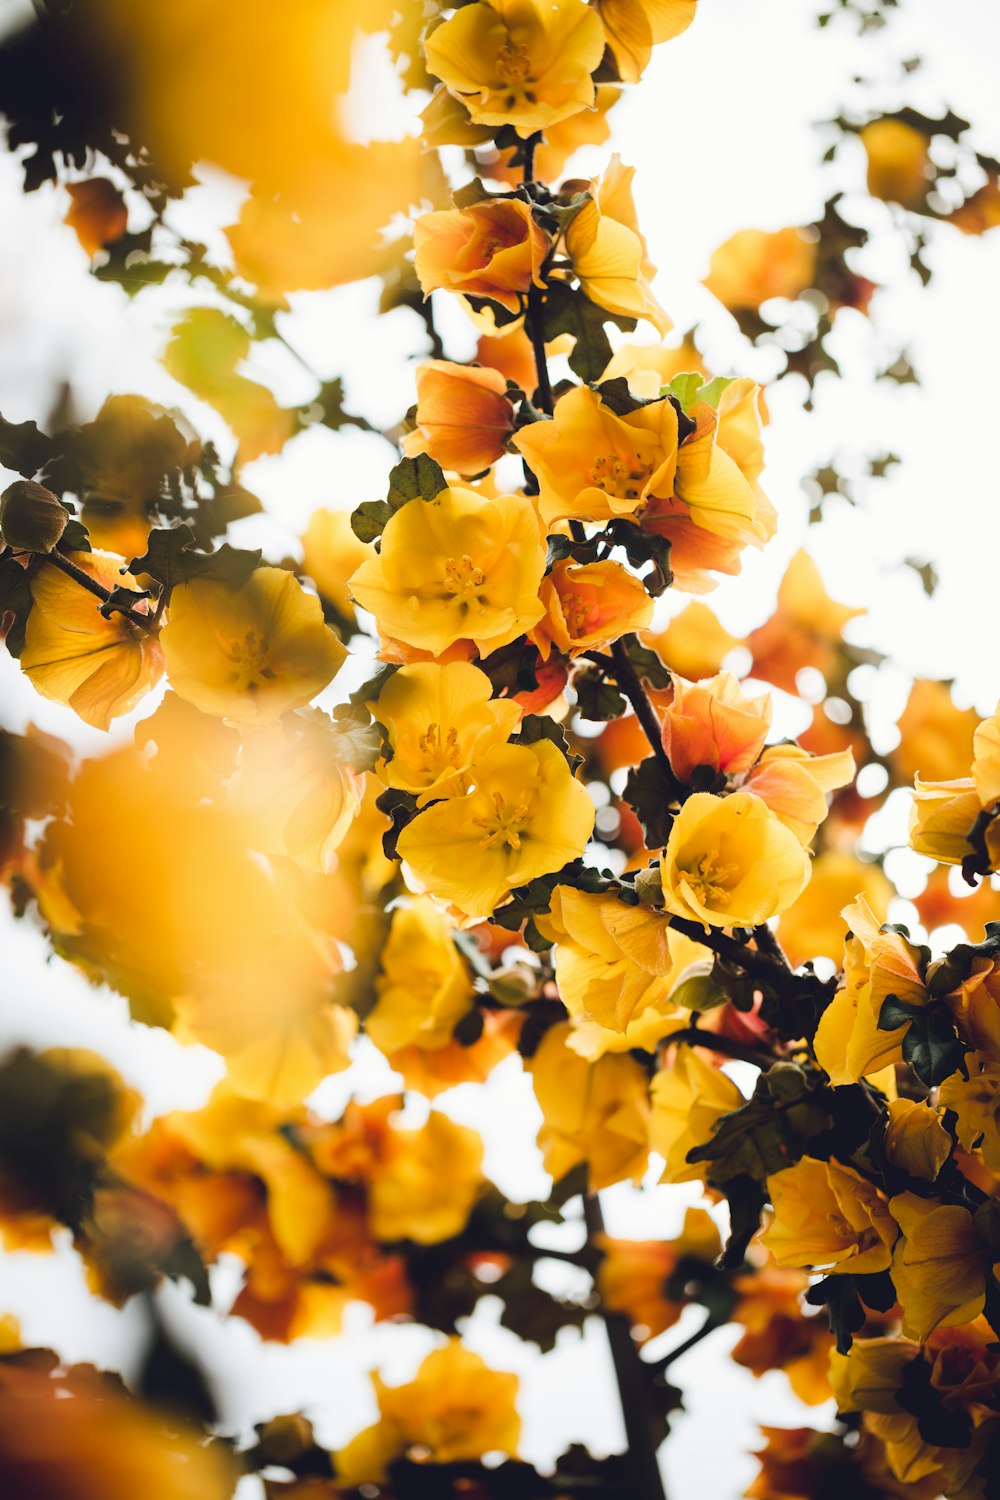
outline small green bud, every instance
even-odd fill
[[[52,551],[62,536],[69,519],[69,514],[56,495],[43,486],[29,480],[18,480],[8,487],[0,497],[0,536],[13,549],[46,554]]]
[[[728,994],[713,977],[713,960],[694,962],[684,970],[678,983],[669,995],[670,1003],[692,1011],[706,1011],[724,1004],[728,998]]]
[[[489,989],[492,996],[503,1005],[518,1006],[533,998],[538,990],[539,972],[524,962],[516,961],[511,964],[495,970],[489,979]]]

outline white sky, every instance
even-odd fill
[[[808,506],[799,478],[837,452],[894,450],[905,460],[855,508],[828,500],[825,523],[807,538],[833,595],[870,611],[851,633],[897,659],[878,679],[873,719],[885,735],[905,699],[910,673],[956,677],[958,699],[990,712],[1000,693],[995,611],[998,505],[996,348],[1000,343],[1000,232],[972,241],[943,225],[932,232],[933,285],[925,292],[900,263],[886,207],[864,208],[880,234],[861,270],[895,278],[873,306],[876,328],[848,314],[838,341],[846,380],[821,382],[813,414],[793,381],[771,393],[766,486],[780,511],[779,537],[712,599],[725,624],[740,633],[768,615],[784,565],[803,539]],[[816,164],[825,145],[809,123],[846,103],[855,72],[884,80],[872,103],[890,109],[901,103],[893,57],[923,54],[927,66],[906,83],[905,101],[933,113],[949,105],[976,122],[979,148],[1000,155],[1000,105],[995,94],[1000,12],[994,0],[953,0],[944,24],[939,0],[906,0],[886,39],[859,41],[848,23],[816,30],[807,0],[704,0],[688,34],[658,50],[641,86],[613,113],[614,147],[634,166],[640,219],[660,273],[656,292],[681,329],[700,321],[711,361],[732,368],[742,348],[732,320],[699,285],[713,247],[739,228],[801,223],[817,213],[831,190],[856,191],[865,176],[860,145],[820,177]],[[70,380],[83,417],[91,417],[108,393],[134,391],[189,409],[203,432],[226,440],[215,418],[161,371],[156,358],[184,289],[150,293],[129,306],[118,289],[94,281],[73,235],[59,224],[67,205],[58,191],[21,197],[17,165],[0,155],[0,410],[9,420],[42,419],[58,381]],[[391,1378],[406,1378],[431,1340],[422,1329],[373,1328],[360,1308],[340,1340],[285,1348],[262,1346],[245,1324],[222,1324],[171,1293],[170,1304],[221,1373],[227,1418],[243,1424],[300,1404],[319,1420],[321,1438],[337,1445],[373,1415],[362,1370],[381,1363]],[[0,1041],[97,1046],[146,1094],[152,1111],[196,1105],[219,1070],[216,1058],[128,1022],[123,1001],[90,989],[46,949],[37,932],[0,914]],[[721,1356],[736,1334],[722,1330],[676,1367],[689,1405],[664,1453],[670,1493],[705,1500],[732,1500],[752,1477],[756,1423],[799,1425],[810,1420],[777,1373],[757,1383]],[[467,1332],[470,1344],[523,1376],[524,1453],[542,1462],[580,1438],[602,1453],[622,1442],[602,1329],[563,1334],[555,1352],[541,1359],[500,1328],[486,1307]],[[298,298],[285,333],[322,373],[347,375],[348,405],[377,421],[394,422],[413,399],[409,358],[421,353],[419,325],[407,312],[375,321],[376,288],[367,285]],[[268,518],[243,523],[243,534],[285,551],[317,504],[350,506],[382,493],[391,451],[376,437],[318,430],[246,470],[245,482],[268,502]],[[138,1316],[88,1301],[71,1252],[52,1260],[22,1255],[6,1258],[0,1308],[19,1312],[29,1340],[54,1344],[70,1357],[129,1362]],[[514,1062],[483,1091],[455,1090],[443,1103],[456,1116],[485,1130],[489,1171],[515,1197],[546,1191],[532,1140],[538,1122],[530,1090]],[[30,718],[91,752],[108,743],[64,709],[37,699],[5,656],[0,662],[0,724],[19,729]],[[674,1234],[692,1193],[682,1188],[639,1194],[623,1187],[605,1195],[610,1228],[617,1233]],[[183,211],[198,234],[233,217],[239,191],[213,178]],[[901,389],[870,379],[883,352],[906,341],[924,384]],[[267,358],[282,400],[307,399],[311,392],[291,360]],[[933,602],[899,560],[915,554],[932,558],[942,582]],[[457,358],[471,355],[473,338],[452,308],[442,316]],[[369,1093],[393,1086],[391,1075],[369,1059],[360,1072]],[[581,154],[573,174],[603,168],[604,149]],[[766,356],[752,355],[745,373],[767,375]],[[331,1110],[343,1092],[338,1078],[321,1100]],[[24,4],[0,0],[0,24]]]

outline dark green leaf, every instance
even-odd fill
[[[197,550],[194,545],[194,531],[187,523],[175,527],[153,529],[149,535],[146,553],[129,564],[127,571],[134,576],[148,574],[158,581],[169,596],[174,587],[197,578],[210,578],[227,584],[234,588],[241,587],[261,563],[261,550],[236,549],[225,543],[214,552],[209,553]]]
[[[596,721],[604,721],[620,717],[628,707],[627,701],[616,686],[608,682],[602,669],[598,667],[588,667],[575,673],[573,684],[577,697],[577,709],[584,718]]]
[[[654,850],[661,848],[666,844],[672,820],[670,804],[676,797],[676,786],[669,781],[664,770],[656,757],[650,757],[629,771],[623,794],[624,799],[634,811],[642,826],[647,849]]]
[[[53,440],[40,431],[34,421],[13,424],[0,416],[0,466],[13,471],[25,478],[31,478],[42,468],[52,455],[54,448]]]
[[[611,359],[611,346],[605,328],[605,322],[613,322],[627,331],[635,330],[635,320],[611,314],[590,301],[581,290],[574,290],[561,281],[548,286],[543,303],[545,340],[550,341],[566,333],[575,340],[569,359],[570,368],[582,381],[591,382],[597,381]]]
[[[26,622],[33,604],[28,571],[10,556],[0,556],[0,622],[6,616],[10,616],[5,642],[7,649],[12,656],[19,657],[24,645]]]

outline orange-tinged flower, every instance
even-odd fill
[[[665,1166],[661,1181],[672,1183],[699,1181],[704,1178],[706,1166],[688,1162],[688,1152],[710,1140],[719,1118],[742,1107],[745,1101],[737,1085],[725,1074],[705,1060],[696,1049],[683,1044],[678,1046],[671,1065],[660,1069],[653,1078],[651,1087],[650,1146],[664,1158]]]
[[[375,704],[376,716],[388,732],[391,758],[379,762],[378,773],[387,785],[417,794],[418,806],[441,797],[463,795],[470,787],[469,767],[494,745],[506,743],[522,718],[519,705],[508,699],[493,699],[490,678],[468,662],[418,663],[403,667],[390,678]]]
[[[986,182],[946,217],[948,221],[966,235],[979,236],[1000,225],[1000,181],[996,173],[988,173]]]
[[[892,1280],[904,1311],[903,1334],[923,1341],[936,1328],[971,1323],[983,1312],[987,1276],[992,1274],[990,1250],[976,1230],[971,1214],[963,1207],[947,1205],[906,1192],[891,1198],[888,1206],[902,1234],[892,1256]]]
[[[520,1422],[515,1405],[519,1381],[515,1374],[490,1369],[480,1356],[463,1347],[458,1339],[451,1339],[425,1358],[412,1381],[400,1386],[388,1386],[377,1374],[372,1377],[379,1405],[380,1421],[360,1433],[333,1457],[338,1480],[350,1486],[383,1480],[387,1464],[411,1451],[418,1461],[442,1464],[477,1458],[488,1452],[516,1453],[520,1435]]]
[[[573,775],[557,746],[544,740],[531,745],[496,745],[469,769],[474,789],[466,797],[437,802],[408,823],[398,839],[398,852],[413,874],[433,896],[453,902],[470,915],[489,915],[510,890],[540,875],[557,871],[582,854],[593,829],[595,810],[584,786]]]
[[[513,406],[506,393],[506,381],[502,375],[491,369],[436,360],[419,365],[416,375],[417,395],[416,430],[403,438],[403,451],[409,456],[425,451],[444,468],[465,475],[474,475],[486,470],[504,454],[508,437],[513,429]]]
[[[755,310],[772,297],[794,298],[813,283],[816,261],[816,244],[795,227],[772,232],[753,229],[740,230],[712,253],[709,273],[703,283],[730,310]]]
[[[465,106],[474,123],[495,126],[511,124],[523,138],[593,105],[595,92],[592,76],[604,52],[604,31],[596,13],[579,0],[476,0],[429,33],[424,45],[427,66]]]
[[[886,920],[894,890],[877,863],[864,863],[852,854],[827,848],[812,862],[810,882],[791,908],[782,915],[776,932],[791,963],[796,966],[811,958],[826,957],[839,964],[843,958],[844,940],[844,921],[840,913],[855,897],[862,896],[879,922]]]
[[[955,705],[948,682],[918,679],[914,684],[897,724],[900,734],[900,743],[891,753],[893,768],[901,781],[910,782],[918,776],[927,782],[944,782],[968,775],[974,752],[973,742],[980,720],[974,709],[960,709]]]
[[[653,613],[653,601],[640,580],[620,564],[610,560],[581,564],[565,560],[557,562],[541,584],[540,597],[548,612],[530,634],[545,660],[554,646],[560,652],[571,657],[587,651],[601,648],[626,633],[636,631],[648,625]]]
[[[797,1164],[768,1178],[768,1189],[774,1209],[774,1218],[760,1237],[779,1266],[823,1269],[831,1274],[863,1274],[887,1270],[898,1231],[885,1199],[872,1184],[851,1168],[834,1161],[819,1161],[804,1156]]]
[[[692,1207],[687,1209],[681,1234],[674,1240],[625,1240],[604,1236],[599,1244],[604,1254],[598,1272],[598,1286],[604,1307],[629,1317],[634,1337],[642,1343],[654,1338],[676,1324],[689,1300],[683,1291],[668,1296],[667,1286],[682,1261],[689,1265],[693,1260],[713,1265],[721,1252],[721,1236],[711,1216],[703,1209]]]
[[[69,705],[86,723],[106,731],[112,719],[132,710],[160,679],[164,668],[164,654],[154,632],[116,612],[107,619],[99,612],[99,599],[49,563],[42,562],[31,581],[33,604],[27,623],[20,666],[41,696]],[[69,553],[69,560],[104,588],[111,590],[121,586],[124,559],[105,552]],[[137,604],[138,613],[145,613],[145,600]]]
[[[881,926],[865,898],[861,896],[841,913],[850,927],[844,954],[844,984],[824,1011],[815,1038],[815,1056],[835,1085],[849,1084],[902,1059],[900,1048],[906,1027],[883,1030],[877,1025],[883,1004],[890,994],[905,1002],[918,1005],[925,1004],[927,996],[922,977],[919,950],[898,933]]]
[[[669,497],[673,490],[677,459],[678,420],[676,410],[668,400],[655,401],[621,417],[602,402],[598,393],[582,385],[566,393],[556,404],[554,418],[522,427],[513,440],[536,476],[540,484],[539,509],[546,526],[566,517],[596,521],[637,514],[653,495]]]
[[[650,58],[653,46],[681,34],[693,22],[698,0],[597,0],[597,9],[604,27],[607,46],[611,52],[619,78],[628,83],[638,82]]]
[[[72,203],[64,221],[76,234],[80,244],[87,255],[92,257],[109,245],[122,238],[128,227],[128,209],[121,191],[106,178],[91,178],[66,185]]]
[[[162,639],[171,685],[179,695],[207,713],[259,723],[273,722],[288,710],[305,705],[331,681],[347,657],[344,646],[324,622],[318,597],[305,591],[294,575],[280,568],[258,567],[240,587],[212,579],[197,579],[174,588]]]
[[[569,222],[564,241],[585,295],[598,306],[614,314],[647,319],[664,335],[674,325],[653,294],[650,283],[656,272],[648,257],[646,241],[638,226],[631,184],[635,169],[623,165],[616,153],[600,182],[563,185],[589,189],[591,196]]]
[[[646,1073],[631,1056],[608,1054],[590,1063],[569,1048],[570,1026],[561,1024],[549,1029],[528,1065],[543,1120],[538,1139],[546,1169],[557,1182],[576,1165],[586,1162],[590,1190],[595,1191],[618,1181],[639,1181],[648,1163],[649,1102]]]
[[[683,677],[693,681],[714,677],[720,671],[723,660],[741,642],[724,628],[711,608],[700,600],[692,600],[660,631],[647,631],[641,635],[642,643],[655,651]]]
[[[482,1142],[476,1130],[458,1124],[439,1111],[432,1111],[424,1125],[416,1129],[397,1128],[391,1131],[369,1181],[369,1209],[371,1232],[382,1243],[406,1239],[421,1244],[439,1243],[461,1233],[482,1187]]]
[[[870,195],[911,208],[918,208],[923,204],[931,181],[933,170],[928,151],[928,139],[924,133],[898,119],[883,118],[873,120],[860,131],[860,139],[867,157],[867,187]]]
[[[469,973],[453,941],[451,923],[428,898],[417,898],[409,906],[394,909],[388,938],[380,954],[381,970],[376,983],[377,1002],[365,1022],[365,1031],[388,1058],[407,1046],[436,1051],[450,1042],[456,1025],[472,1005],[473,992]]]
[[[855,773],[854,757],[851,749],[820,756],[811,755],[796,744],[783,743],[765,748],[759,761],[744,778],[742,785],[765,801],[782,823],[792,831],[805,847],[809,844],[828,811],[827,794],[852,783]]]
[[[1000,707],[992,716],[979,724],[973,736],[973,752],[972,777],[982,805],[988,807],[1000,799]]]
[[[503,495],[490,500],[470,489],[451,487],[428,501],[416,499],[403,506],[386,524],[380,553],[361,565],[349,583],[355,600],[375,616],[381,633],[439,655],[460,640],[471,640],[484,655],[512,641],[536,624],[545,611],[537,593],[545,567],[545,552],[534,507],[526,496]]]
[[[369,546],[358,538],[352,529],[349,510],[316,509],[310,517],[302,537],[303,555],[303,569],[314,582],[321,596],[332,604],[339,617],[350,624],[355,624],[355,611],[348,587],[348,579],[370,555]]]
[[[788,908],[798,896],[809,880],[809,859],[798,840],[767,807],[762,800],[744,791],[724,798],[697,792],[687,799],[673,823],[661,863],[664,903],[668,911],[700,923],[706,927],[756,927]]]
[[[530,206],[521,199],[488,199],[460,209],[443,210],[422,215],[414,223],[415,270],[425,297],[437,289],[446,289],[472,297],[488,298],[515,314],[520,310],[521,300],[532,285],[544,286],[539,270],[552,242],[549,235],[535,222]],[[475,7],[465,7],[460,16]]]
[[[728,774],[747,771],[758,759],[771,724],[771,701],[769,693],[751,699],[743,694],[736,678],[727,671],[696,685],[671,672],[673,696],[663,715],[662,742],[675,776],[687,784],[696,768],[705,767]]]
[[[749,635],[747,643],[753,654],[753,675],[794,693],[796,689],[796,675],[802,667],[813,666],[826,675],[832,670],[846,623],[861,614],[862,610],[840,604],[829,597],[816,564],[807,552],[800,549],[791,559],[778,590],[776,609],[769,619]]]
[[[530,394],[537,386],[537,372],[534,354],[530,340],[521,325],[513,325],[509,329],[499,330],[496,335],[483,334],[478,340],[475,357],[478,365],[492,369]]]

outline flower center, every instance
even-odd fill
[[[507,85],[523,83],[530,75],[531,61],[528,49],[523,43],[516,43],[507,36],[498,54],[495,65],[497,76],[503,84]]]
[[[590,480],[606,493],[620,499],[638,500],[652,473],[651,466],[644,463],[640,453],[627,454],[624,459],[620,455],[613,453],[599,456],[592,463],[589,473]]]
[[[579,595],[571,595],[560,599],[564,619],[571,638],[576,638],[586,634],[591,621],[598,613],[593,604]]]
[[[483,571],[474,565],[472,557],[465,553],[459,561],[454,557],[445,558],[444,575],[445,586],[448,591],[468,603],[476,599],[476,590],[483,585],[485,578]]]
[[[251,630],[246,633],[242,641],[231,642],[228,655],[236,666],[237,686],[239,691],[254,693],[263,682],[273,680],[276,674],[268,665],[269,643],[265,640],[258,640],[255,632]]]
[[[716,865],[716,854],[708,853],[701,857],[693,870],[685,871],[685,877],[699,903],[706,907],[724,907],[730,902],[732,892],[730,887],[739,874],[739,867],[735,865]]]
[[[521,804],[510,809],[499,791],[492,794],[495,811],[493,815],[473,820],[475,826],[484,829],[484,835],[480,842],[480,847],[491,848],[505,844],[513,850],[520,850],[521,846],[520,828],[528,814],[528,804]]]
[[[440,724],[432,722],[424,733],[420,735],[418,743],[423,759],[423,767],[425,771],[436,773],[445,766],[458,764],[457,728],[450,726],[445,734]]]

